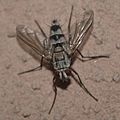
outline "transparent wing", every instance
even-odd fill
[[[43,44],[43,43],[40,42],[40,33],[35,31],[34,31],[28,27],[24,25],[18,25],[16,28],[16,37],[19,44],[23,49],[34,57],[38,59],[41,59],[41,57],[46,58],[44,59],[50,60],[50,56],[49,53],[45,48]]]
[[[92,10],[90,11],[88,11],[84,13],[84,15],[83,20],[79,23],[76,22],[75,28],[74,35],[71,41],[70,40],[70,45],[73,52],[74,53],[78,48],[79,47],[83,45],[85,36],[86,36],[88,32],[92,26],[93,24],[94,14]]]

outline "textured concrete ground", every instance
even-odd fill
[[[57,1],[49,0],[0,0],[0,64],[0,120],[120,120],[120,0],[55,0]],[[38,29],[34,22],[34,19],[37,19],[41,25],[48,34],[49,36],[49,26],[53,18],[58,18],[63,27],[67,25],[68,17],[71,9],[71,5],[74,5],[74,11],[77,17],[81,16],[84,10],[91,9],[94,11],[94,28],[92,34],[81,52],[85,55],[104,55],[109,54],[111,58],[107,59],[101,59],[82,63],[77,59],[73,65],[73,68],[77,70],[83,82],[92,94],[94,94],[100,101],[96,102],[88,95],[71,79],[72,83],[70,85],[67,90],[62,90],[58,87],[58,94],[57,98],[56,103],[51,114],[49,116],[48,113],[49,109],[52,103],[54,95],[52,88],[52,82],[53,74],[43,66],[43,70],[19,76],[18,77],[17,73],[24,71],[39,65],[39,63],[28,54],[21,49],[17,43],[16,38],[8,38],[8,36],[15,32],[16,25],[23,24],[28,25],[34,29]]]

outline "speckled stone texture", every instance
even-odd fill
[[[120,120],[120,0],[0,0],[0,120]],[[21,49],[14,37],[9,38],[8,36],[14,36],[16,26],[22,24],[27,25],[34,29],[38,29],[34,22],[34,19],[37,19],[44,30],[49,36],[49,30],[52,19],[57,18],[62,26],[63,30],[66,34],[68,19],[72,5],[74,5],[74,17],[81,19],[81,16],[85,10],[93,9],[94,13],[94,27],[90,36],[82,51],[81,52],[85,55],[110,55],[110,58],[104,59],[92,60],[84,63],[78,60],[74,61],[73,67],[79,74],[83,82],[90,92],[100,100],[96,102],[78,86],[72,78],[71,83],[66,91],[58,88],[58,93],[55,105],[50,115],[47,115],[53,100],[54,94],[52,87],[52,81],[53,75],[51,71],[43,67],[41,71],[38,71],[18,76],[17,73],[33,68],[39,65],[39,62],[37,61],[31,56]]]

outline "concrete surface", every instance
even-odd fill
[[[57,1],[49,0],[0,0],[0,64],[0,120],[120,120],[120,0],[55,0]],[[74,12],[77,18],[81,16],[84,10],[91,9],[94,11],[94,28],[92,34],[89,38],[82,51],[83,55],[104,55],[109,54],[111,58],[107,59],[102,59],[94,60],[82,63],[77,59],[73,65],[73,67],[79,74],[83,82],[92,94],[94,94],[100,101],[96,102],[88,95],[71,79],[72,82],[66,91],[58,88],[58,94],[56,102],[51,114],[47,115],[53,100],[54,93],[52,89],[52,82],[53,74],[48,70],[44,66],[41,71],[34,72],[20,76],[17,75],[17,73],[24,71],[39,65],[39,63],[28,54],[21,49],[18,44],[15,38],[8,38],[8,35],[12,35],[15,31],[16,26],[20,24],[24,24],[29,26],[34,29],[38,29],[34,22],[36,18],[49,36],[49,26],[53,18],[57,18],[60,22],[63,27],[66,27],[71,7],[71,5],[74,5]]]

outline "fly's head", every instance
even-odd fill
[[[53,35],[57,34],[55,33],[61,34],[61,27],[58,21],[56,20],[58,19],[54,19],[52,22],[50,30],[52,32],[49,34]]]
[[[59,25],[58,21],[59,20],[55,19],[52,21],[52,25]]]

